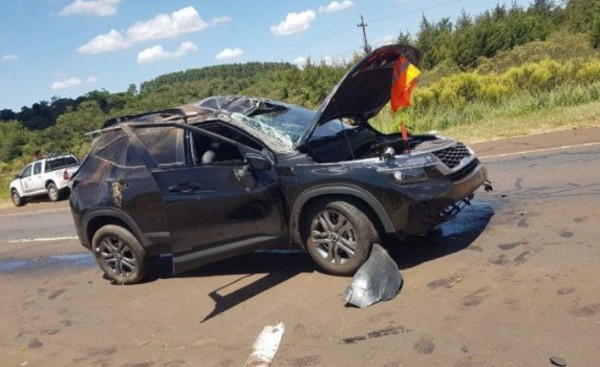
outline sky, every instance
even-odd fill
[[[132,82],[136,85],[167,73],[225,63],[266,62],[291,62],[301,66],[309,56],[314,61],[339,62],[351,57],[363,45],[362,30],[357,26],[363,14],[366,25],[367,38],[372,47],[390,43],[402,32],[417,33],[422,14],[432,21],[449,16],[453,21],[463,9],[472,15],[494,7],[497,3],[510,5],[512,0],[286,0],[220,0],[3,0],[0,12],[0,110],[6,108],[18,112],[24,106],[58,97],[75,98],[94,90],[125,91]],[[517,5],[527,6],[531,0],[516,0]]]

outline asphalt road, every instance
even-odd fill
[[[600,129],[587,129],[473,145],[488,167],[495,191],[491,193],[479,192],[474,204],[429,237],[391,245],[390,252],[402,270],[405,283],[397,298],[362,310],[344,306],[341,296],[350,280],[318,273],[305,253],[252,254],[211,265],[178,278],[170,277],[163,261],[159,278],[141,285],[124,287],[110,285],[75,239],[67,203],[43,203],[0,211],[0,326],[0,366],[242,366],[261,328],[283,321],[287,327],[274,366],[447,366],[464,367],[487,366],[550,366],[549,357],[560,356],[571,366],[596,366],[600,357],[600,243]]]

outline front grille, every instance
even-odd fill
[[[464,178],[470,174],[478,165],[480,161],[476,158],[475,158],[468,164],[457,172],[454,173],[447,176],[451,181],[455,182],[460,180]]]
[[[463,143],[458,143],[452,147],[437,151],[432,153],[439,159],[447,166],[452,169],[459,165],[462,159],[471,155],[468,149]]]

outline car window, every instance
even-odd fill
[[[28,165],[23,171],[21,175],[21,178],[25,178],[31,176],[32,169],[32,165]]]
[[[33,174],[36,175],[40,174],[41,173],[41,169],[42,163],[40,162],[36,162],[34,165],[33,170]]]
[[[101,158],[107,161],[118,164],[122,166],[134,167],[143,165],[143,164],[136,154],[126,135],[117,135],[113,141],[105,145],[101,150],[97,151],[96,155]]]
[[[178,127],[151,127],[149,128],[142,128],[136,129],[136,134],[159,166],[177,166],[185,164],[184,144],[183,137],[184,130]]]
[[[192,159],[194,164],[201,165],[240,165],[244,163],[243,158],[236,146],[223,142],[212,139],[203,134],[195,132],[191,132],[191,139]]]
[[[67,157],[65,157],[48,160],[46,166],[46,170],[49,171],[57,170],[65,167],[77,165],[78,163],[77,159],[71,156]]]

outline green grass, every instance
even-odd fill
[[[3,208],[13,204],[12,203],[9,192],[9,187],[10,181],[14,178],[14,174],[13,174],[3,173],[5,174],[0,174],[0,208]]]

